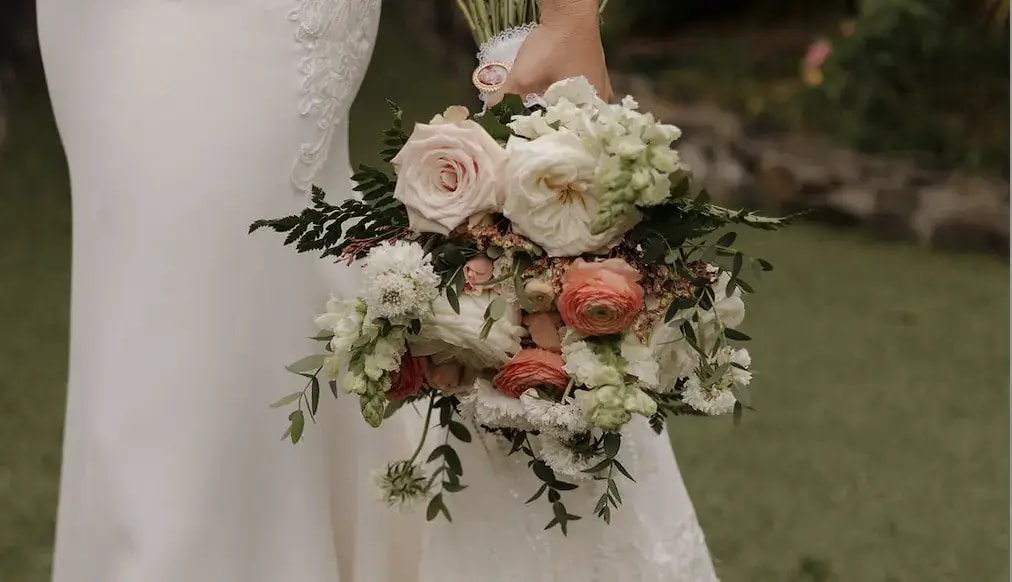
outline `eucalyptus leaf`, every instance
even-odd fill
[[[503,318],[506,314],[508,308],[508,304],[504,297],[498,296],[489,304],[488,315],[492,320],[497,321]]]
[[[293,403],[299,400],[302,396],[304,392],[300,390],[287,395],[276,401],[270,405],[270,408],[279,408]]]
[[[297,444],[300,440],[302,436],[305,424],[305,418],[303,412],[300,410],[296,410],[289,415],[290,425],[290,431],[289,435],[292,443]]]
[[[322,367],[328,355],[323,354],[305,357],[287,366],[286,369],[294,373],[316,371]]]
[[[451,421],[448,426],[450,432],[454,437],[463,442],[467,443],[471,442],[472,438],[470,433],[466,427],[460,422]]]
[[[725,337],[729,340],[740,341],[747,341],[751,340],[751,337],[744,333],[730,328],[725,328],[724,333]]]
[[[545,463],[540,460],[536,460],[532,466],[534,474],[542,481],[549,484],[554,483],[556,479],[554,471]]]
[[[723,247],[729,247],[734,244],[737,238],[737,233],[733,231],[729,231],[723,235],[717,240],[716,245]]]

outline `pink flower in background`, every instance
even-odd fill
[[[424,376],[428,366],[428,359],[424,357],[413,357],[408,353],[402,358],[400,370],[392,374],[392,384],[386,395],[389,401],[402,400],[418,393],[422,388]]]
[[[565,362],[560,355],[542,349],[525,349],[518,353],[509,363],[504,366],[493,379],[494,387],[499,391],[514,398],[518,398],[530,388],[547,388],[562,393],[569,384],[569,377],[563,369]]]
[[[622,259],[614,258],[599,262],[587,262],[579,258],[570,266],[563,278],[563,289],[558,301],[559,311],[564,322],[570,327],[582,333],[595,336],[616,334],[627,330],[634,322],[643,306],[645,292],[639,282],[643,276]]]
[[[820,39],[810,45],[803,59],[803,63],[806,68],[820,68],[831,55],[833,51],[831,45],[826,39]]]

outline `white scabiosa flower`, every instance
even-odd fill
[[[420,245],[413,242],[397,241],[393,243],[386,242],[372,249],[364,261],[363,270],[366,291],[365,298],[370,319],[385,318],[392,320],[407,317],[417,317],[428,311],[430,304],[438,295],[439,278],[435,273],[430,260]]]
[[[430,490],[429,485],[429,479],[422,468],[406,461],[389,464],[385,471],[377,472],[376,479],[380,500],[396,510],[406,512],[414,509],[420,505],[428,498]]]

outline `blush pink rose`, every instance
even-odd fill
[[[402,358],[400,370],[391,374],[391,387],[386,394],[388,400],[393,401],[403,400],[416,394],[421,390],[428,365],[428,359],[424,357],[413,357],[408,353]]]
[[[644,291],[639,282],[643,276],[622,259],[614,258],[599,262],[587,262],[577,258],[563,276],[563,289],[557,303],[562,319],[570,328],[587,335],[596,336],[617,334],[626,331],[635,321],[644,304]]]
[[[514,398],[518,398],[526,391],[531,388],[543,388],[553,392],[563,393],[569,382],[569,377],[563,369],[565,363],[561,356],[555,353],[539,349],[526,349],[521,351],[507,364],[500,370],[493,380],[495,388],[501,392]]]
[[[532,339],[539,348],[555,352],[561,352],[561,340],[559,331],[562,321],[558,313],[552,312],[542,312],[523,315],[523,324],[529,331]]]
[[[489,286],[481,285],[491,280],[493,276],[493,262],[485,256],[470,259],[465,265],[463,269],[465,280],[465,292],[480,294],[489,289]]]
[[[405,144],[392,161],[397,175],[394,197],[403,203],[407,211],[410,228],[416,232],[429,232],[447,235],[468,221],[475,214],[498,211],[505,196],[505,185],[501,169],[507,158],[505,150],[478,123],[466,119],[454,122],[444,119],[436,124],[418,124]],[[457,115],[449,113],[451,119],[459,119]]]
[[[463,367],[456,363],[449,362],[439,365],[432,365],[431,362],[426,374],[426,380],[430,386],[448,394],[454,394],[461,391],[464,387],[462,386],[464,373]]]

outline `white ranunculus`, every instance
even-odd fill
[[[516,232],[538,244],[551,256],[574,256],[611,247],[618,243],[624,233],[638,222],[640,216],[634,213],[601,234],[591,234],[590,224],[598,209],[595,175],[598,160],[585,149],[577,136],[568,132],[559,132],[530,141],[512,137],[507,147],[509,158],[505,169],[510,181],[510,192],[503,209],[503,214],[510,219]]]
[[[699,363],[699,355],[689,344],[678,327],[661,321],[657,324],[650,337],[649,344],[659,365],[658,375],[660,391],[669,391],[674,389],[679,379],[691,376]]]
[[[456,313],[444,295],[434,302],[432,313],[422,318],[422,325],[418,335],[410,339],[412,354],[416,356],[431,356],[437,364],[452,360],[474,369],[497,368],[509,361],[521,348],[520,339],[526,332],[520,324],[520,311],[515,308],[508,309],[507,315],[494,323],[488,336],[482,340],[480,333],[485,321],[484,316],[489,305],[496,297],[491,294],[477,295],[460,295],[459,300],[460,314]]]
[[[644,388],[658,388],[660,381],[659,376],[660,366],[654,355],[654,350],[649,346],[643,345],[634,334],[626,334],[620,347],[621,356],[626,362],[626,373],[636,378]]]
[[[451,122],[444,118],[441,123],[417,125],[407,142],[392,161],[398,176],[394,196],[406,206],[411,229],[417,232],[429,232],[447,234],[480,212],[498,211],[505,194],[502,166],[506,158],[505,150],[479,125],[471,120]],[[449,112],[450,118],[455,119],[459,112]]]

